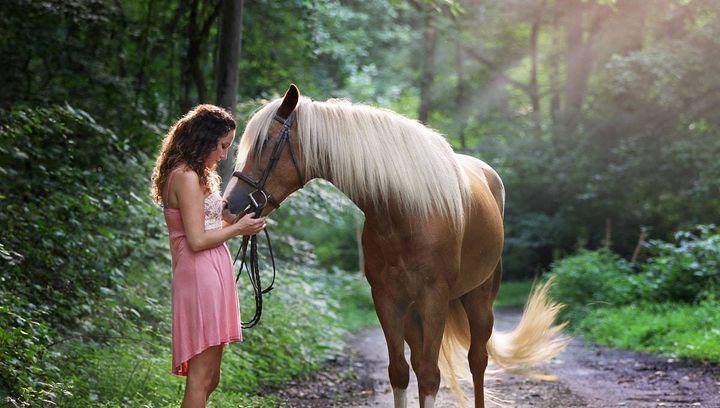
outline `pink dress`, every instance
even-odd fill
[[[216,247],[195,252],[190,248],[186,238],[179,209],[164,207],[164,215],[168,228],[172,262],[172,374],[186,376],[188,372],[188,360],[211,346],[224,345],[242,340],[238,299],[230,253],[225,243]],[[222,228],[222,198],[218,192],[212,192],[205,200],[205,230]],[[166,185],[169,186],[177,169],[169,175]]]

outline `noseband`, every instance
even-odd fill
[[[299,168],[294,152],[290,143],[290,129],[295,120],[296,112],[293,112],[286,120],[276,114],[273,119],[283,124],[279,134],[278,140],[273,148],[269,161],[262,173],[259,180],[255,180],[241,172],[234,172],[233,176],[256,189],[248,194],[251,203],[250,205],[258,217],[268,202],[277,209],[280,205],[278,201],[265,189],[265,185],[270,174],[279,160],[286,143],[288,146],[290,156],[298,177],[300,188],[303,186],[304,178]]]

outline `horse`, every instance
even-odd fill
[[[421,408],[433,408],[442,376],[449,381],[456,397],[460,392],[456,373],[466,355],[473,383],[475,407],[485,407],[484,377],[489,358],[503,369],[519,370],[554,357],[566,346],[566,340],[558,334],[563,325],[553,325],[559,306],[547,297],[548,285],[539,285],[531,295],[518,327],[509,333],[493,332],[493,303],[499,288],[502,272],[501,254],[504,240],[503,217],[505,201],[504,185],[495,170],[479,159],[455,153],[443,136],[418,122],[391,111],[338,99],[319,102],[301,95],[297,87],[292,83],[284,96],[268,103],[253,114],[244,131],[238,149],[235,171],[224,191],[225,206],[223,216],[227,222],[234,222],[247,212],[266,215],[278,207],[283,200],[314,178],[326,179],[351,199],[366,216],[361,238],[363,267],[387,345],[389,358],[388,372],[396,408],[406,407],[409,367],[404,354],[405,341],[410,346],[412,370],[416,373]],[[457,400],[464,406],[464,396]]]

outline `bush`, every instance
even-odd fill
[[[157,234],[161,225],[150,202],[132,192],[147,190],[148,158],[143,151],[132,151],[129,141],[97,123],[89,114],[68,106],[52,106],[43,108],[21,108],[0,112],[0,173],[4,181],[0,186],[0,301],[0,327],[4,334],[0,343],[0,392],[22,406],[30,401],[47,401],[48,405],[72,392],[66,368],[75,364],[63,360],[60,352],[69,339],[118,338],[134,319],[144,317],[153,322],[144,299],[130,303],[131,296],[145,291],[140,287],[127,291],[127,271],[163,257],[164,244],[150,238]]]
[[[0,289],[0,349],[0,398],[6,397],[9,392],[24,401],[47,401],[52,400],[54,395],[69,395],[68,388],[63,384],[52,381],[57,377],[59,369],[50,359],[46,358],[46,347],[51,343],[49,326],[43,321],[48,310],[39,308]]]
[[[606,250],[584,251],[555,263],[552,273],[557,279],[552,291],[557,300],[568,305],[563,317],[573,319],[575,330],[602,344],[636,350],[645,350],[694,359],[720,361],[720,336],[717,328],[720,323],[718,296],[720,273],[720,235],[716,226],[696,226],[696,232],[677,232],[675,242],[652,241],[645,245],[651,250],[648,260],[640,266],[640,273],[633,274],[627,262]]]
[[[143,245],[148,237],[156,233],[160,224],[155,220],[150,203],[132,191],[147,191],[147,179],[135,176],[148,173],[148,158],[144,153],[131,151],[127,141],[97,123],[86,113],[67,106],[17,110],[0,114],[0,173],[4,177],[0,189],[0,242],[9,256],[1,257],[3,286],[36,306],[49,310],[46,318],[60,327],[72,326],[95,309],[95,300],[115,288],[122,277],[122,272],[132,260],[154,253],[153,249]]]
[[[600,249],[595,251],[581,250],[576,254],[553,263],[552,274],[555,278],[555,282],[551,289],[553,297],[567,306],[561,313],[561,317],[573,321],[578,321],[588,313],[597,307],[620,306],[628,304],[634,301],[640,292],[640,288],[635,277],[630,275],[631,269],[629,263],[606,249]]]
[[[647,245],[650,251],[650,259],[642,266],[643,280],[647,286],[648,300],[660,302],[664,302],[668,300],[686,302],[692,302],[702,297],[705,292],[713,292],[716,296],[720,296],[720,229],[712,225],[701,225],[696,227],[695,231],[680,231],[675,234],[675,243],[656,240],[650,241]]]

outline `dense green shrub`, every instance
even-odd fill
[[[0,302],[3,306],[0,321],[4,335],[0,344],[0,390],[23,401],[37,401],[61,398],[70,388],[62,377],[65,372],[58,355],[64,343],[75,338],[87,341],[120,337],[128,321],[142,317],[154,322],[144,299],[131,303],[125,294],[142,293],[142,289],[127,291],[127,272],[154,259],[165,259],[158,255],[163,243],[148,239],[159,231],[161,221],[156,219],[153,205],[133,192],[147,190],[148,159],[143,152],[131,151],[128,139],[120,137],[98,123],[86,113],[68,106],[52,106],[41,108],[21,108],[0,112],[0,173],[4,181],[0,186]]]
[[[567,306],[562,313],[562,317],[574,321],[578,320],[594,309],[601,307],[626,305],[636,299],[639,292],[639,285],[631,274],[631,269],[629,263],[606,249],[602,249],[595,251],[581,250],[576,254],[553,263],[552,274],[555,278],[555,282],[552,288],[552,296]]]
[[[637,350],[646,350],[695,359],[720,361],[718,327],[720,317],[717,298],[720,285],[720,234],[716,226],[700,225],[693,231],[681,231],[675,234],[675,242],[654,240],[647,243],[648,258],[635,273],[628,262],[605,249],[594,251],[585,250],[555,263],[551,272],[557,281],[552,290],[555,298],[567,306],[563,317],[572,319],[574,330],[602,344]]]
[[[57,376],[60,369],[50,359],[46,358],[47,346],[51,343],[50,334],[50,329],[44,321],[45,315],[49,312],[44,308],[38,308],[7,292],[0,289],[0,348],[0,402],[12,394],[24,401],[41,401],[52,400],[54,395],[65,395],[70,392],[64,384],[53,381]]]
[[[147,158],[142,152],[132,152],[127,140],[100,125],[84,112],[66,106],[31,109],[18,109],[0,114],[0,172],[4,180],[0,187],[0,239],[5,251],[12,254],[11,260],[3,257],[2,279],[4,286],[31,303],[48,310],[47,318],[65,326],[92,313],[95,307],[95,299],[114,289],[122,277],[122,272],[135,258],[145,256],[147,237],[155,233],[159,224],[151,215],[151,204],[134,192],[147,190],[147,180],[136,176],[147,173]]]
[[[675,234],[675,242],[652,240],[645,244],[648,249],[648,259],[639,266],[639,272],[635,273],[627,261],[605,249],[594,251],[582,250],[576,254],[558,261],[553,265],[552,273],[558,279],[554,289],[557,299],[567,304],[569,313],[574,313],[576,317],[580,317],[586,313],[592,304],[599,302],[606,306],[619,306],[634,302],[644,301],[661,303],[668,302],[693,302],[710,293],[717,297],[720,293],[720,232],[717,227],[710,225],[700,225],[693,231],[680,231]]]
[[[660,302],[673,301],[681,301],[688,302],[696,300],[708,291],[714,292],[716,296],[720,294],[720,229],[711,225],[700,225],[693,231],[680,231],[675,234],[675,242],[668,242],[656,240],[647,243],[651,257],[642,265],[643,281],[647,288],[648,300]]]

